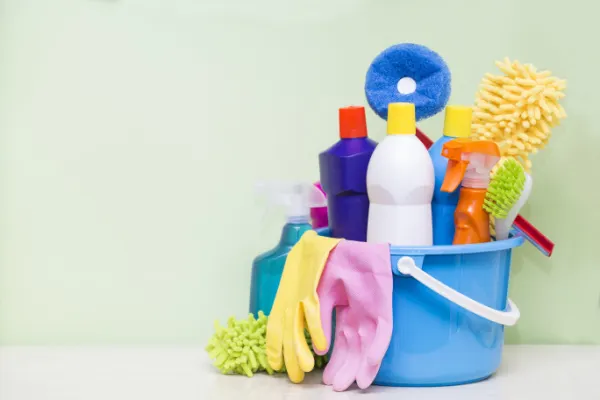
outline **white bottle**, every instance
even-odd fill
[[[413,103],[393,103],[388,105],[387,136],[377,146],[369,162],[367,173],[367,191],[370,203],[367,233],[367,242],[386,243],[397,246],[429,246],[433,245],[431,204],[435,183],[433,163],[427,150],[416,136],[415,107]]]

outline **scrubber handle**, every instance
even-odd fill
[[[520,317],[520,312],[516,305],[508,298],[507,311],[502,311],[491,308],[472,299],[449,287],[431,276],[416,265],[412,257],[403,256],[397,262],[398,271],[403,274],[411,276],[434,292],[455,304],[481,317],[493,322],[503,325],[510,326],[514,325]]]

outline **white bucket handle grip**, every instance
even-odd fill
[[[397,263],[398,271],[403,274],[411,276],[434,292],[455,304],[479,316],[488,320],[502,325],[511,326],[515,325],[520,317],[520,312],[517,306],[508,298],[508,311],[502,311],[491,308],[472,299],[449,287],[428,274],[416,265],[412,257],[404,256],[399,259]]]

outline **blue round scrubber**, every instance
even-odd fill
[[[407,102],[415,104],[416,114],[416,119],[421,120],[432,116],[441,111],[449,100],[451,89],[451,75],[448,66],[439,55],[425,46],[408,43],[404,43],[389,47],[378,55],[371,64],[368,70],[366,78],[365,89],[367,100],[372,109],[383,119],[387,119],[388,104],[396,102]]]

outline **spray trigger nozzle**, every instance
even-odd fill
[[[317,188],[314,184],[310,182],[295,181],[290,182],[272,181],[264,181],[256,184],[256,190],[258,194],[266,198],[267,202],[274,206],[279,206],[285,208],[287,220],[304,221],[309,221],[310,217],[310,209],[314,207],[321,207],[326,206],[326,198],[322,191]]]
[[[487,188],[489,181],[489,176],[491,171],[494,166],[500,159],[500,152],[496,143],[492,141],[475,141],[465,138],[459,138],[446,143],[443,148],[442,155],[449,159],[446,174],[442,185],[441,190],[445,192],[453,192],[463,181],[463,187],[480,188]]]

